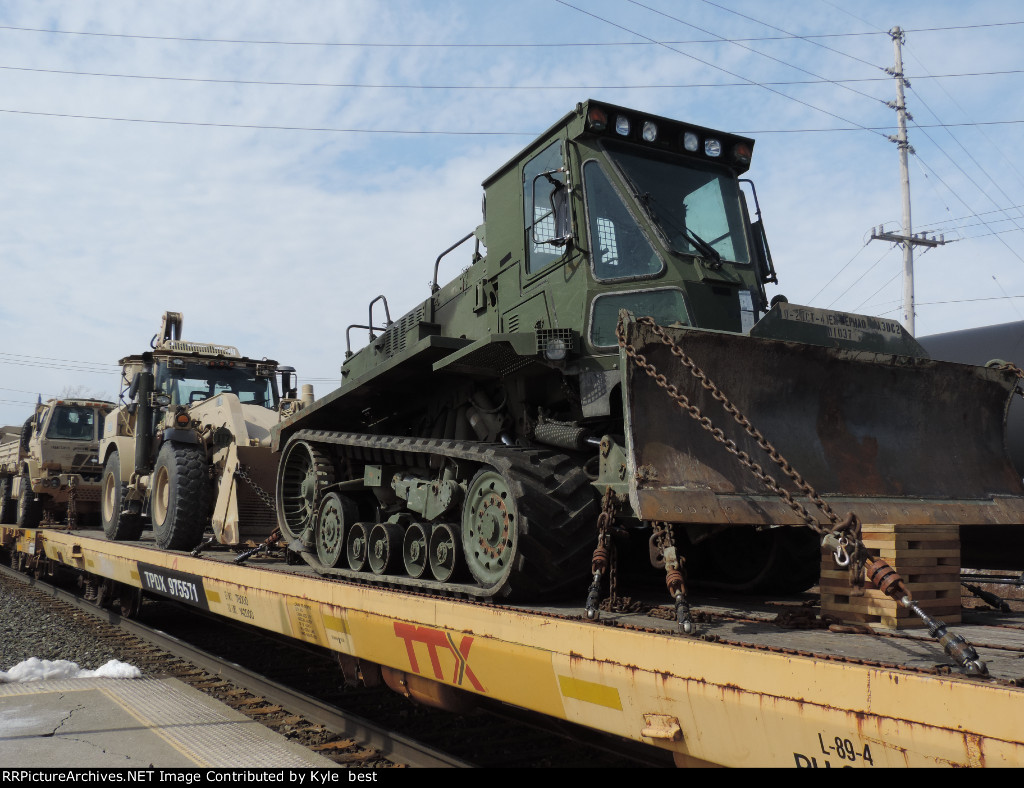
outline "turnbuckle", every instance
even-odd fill
[[[945,623],[928,615],[912,598],[907,590],[901,577],[887,562],[880,558],[867,560],[865,567],[866,576],[880,590],[919,617],[928,627],[929,635],[936,639],[950,657],[957,661],[968,675],[988,676],[987,666],[980,658],[973,646],[962,636],[949,632]]]

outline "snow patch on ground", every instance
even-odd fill
[[[102,678],[131,679],[141,677],[141,671],[132,665],[112,659],[96,670],[83,670],[76,663],[66,660],[44,660],[32,657],[19,663],[6,672],[0,670],[0,683],[10,683],[46,680],[98,677]]]

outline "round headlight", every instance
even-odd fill
[[[657,126],[653,122],[647,121],[643,123],[642,132],[642,137],[647,142],[654,142],[657,137]]]
[[[564,339],[558,338],[550,338],[546,344],[544,350],[544,355],[547,360],[552,361],[560,361],[565,359],[568,351],[568,346]]]
[[[691,152],[697,152],[699,147],[699,142],[697,134],[693,132],[688,131],[683,134],[683,145],[685,150]]]
[[[617,115],[615,119],[615,132],[622,136],[627,136],[630,132],[630,122],[628,117],[621,115]]]
[[[721,144],[719,140],[715,139],[707,139],[704,146],[705,154],[710,157],[719,157],[721,154]]]

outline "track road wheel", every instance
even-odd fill
[[[367,549],[367,560],[373,573],[379,575],[398,574],[402,564],[402,551],[403,531],[401,526],[391,523],[375,524],[370,531]]]
[[[319,507],[314,535],[318,560],[326,567],[336,567],[345,554],[345,541],[346,525],[351,525],[358,517],[357,505],[350,499],[332,491],[325,496]]]
[[[141,515],[137,512],[123,512],[124,498],[127,485],[121,481],[119,454],[115,451],[109,457],[104,467],[101,489],[100,517],[103,530],[108,540],[129,541],[139,540],[143,527]]]
[[[515,558],[518,544],[519,513],[509,485],[504,476],[494,470],[484,469],[476,474],[469,485],[462,515],[462,545],[467,565],[474,579],[483,587],[495,586],[508,576]]]
[[[334,482],[334,472],[330,457],[313,444],[303,441],[295,441],[286,446],[279,466],[277,484],[277,520],[283,534],[291,541],[300,539],[309,528],[312,533],[318,509],[319,498],[324,489]]]
[[[412,578],[421,578],[427,570],[429,558],[427,528],[420,523],[411,523],[407,528],[403,537],[402,550],[403,561],[406,573]]]
[[[365,523],[354,523],[348,531],[345,541],[348,567],[354,571],[362,571],[366,568],[367,560],[367,549],[369,538],[369,532],[373,525]]]
[[[459,546],[460,540],[457,527],[442,523],[434,526],[428,544],[429,565],[433,577],[440,582],[447,582],[455,579],[460,560],[459,553]]]
[[[163,549],[178,550],[190,550],[199,543],[210,521],[212,492],[205,452],[194,445],[172,442],[164,443],[159,452],[151,478],[150,513],[156,544]]]
[[[17,525],[22,528],[37,528],[42,520],[43,506],[41,501],[35,499],[35,495],[31,489],[28,473],[22,476],[21,491],[18,502],[17,519]]]

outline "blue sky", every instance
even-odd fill
[[[870,237],[872,227],[900,228],[901,204],[897,148],[890,140],[896,83],[883,72],[894,63],[890,27],[905,28],[904,64],[909,81],[913,229],[943,232],[949,244],[916,256],[917,333],[921,335],[1024,319],[1023,164],[1015,160],[1024,143],[1024,74],[1019,71],[1024,16],[1017,3],[688,0],[449,0],[173,2],[7,0],[0,7],[0,339],[0,425],[23,422],[35,400],[75,387],[97,396],[116,397],[118,358],[146,348],[164,310],[182,311],[186,338],[237,345],[243,353],[291,363],[321,396],[336,386],[348,324],[365,322],[368,301],[383,292],[396,318],[427,296],[434,258],[480,222],[480,182],[580,100],[595,98],[756,138],[753,169],[782,292],[794,303],[900,317],[902,252]]]

